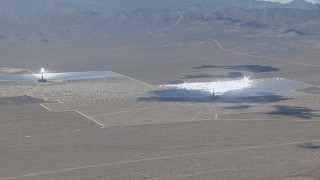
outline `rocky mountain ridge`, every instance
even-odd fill
[[[157,7],[161,7],[167,4],[173,3],[177,6],[186,8],[180,9],[152,10],[152,6],[148,3],[156,2],[153,0],[137,0],[133,1],[123,0],[50,0],[46,1],[36,0],[25,1],[19,0],[4,0],[0,2],[0,42],[4,43],[11,42],[47,42],[73,39],[102,38],[108,36],[112,36],[134,34],[145,34],[149,31],[157,31],[162,28],[169,26],[175,23],[182,13],[185,13],[177,26],[167,29],[167,32],[174,33],[237,33],[241,32],[248,33],[256,32],[272,36],[287,34],[299,36],[314,35],[320,34],[320,10],[311,8],[306,6],[312,5],[316,6],[317,4],[308,3],[302,0],[297,0],[284,5],[293,7],[299,5],[308,9],[287,8],[248,8],[250,7],[283,7],[280,3],[261,2],[254,0],[196,0],[199,4],[198,9],[194,8],[190,8],[191,10],[181,11],[191,7],[195,7],[195,0],[156,0]],[[117,7],[112,11],[107,10],[111,7],[120,6],[124,8],[120,11],[116,11]],[[236,8],[222,8],[236,2]],[[149,1],[138,10],[132,6],[142,4]],[[247,4],[247,8],[238,8]],[[218,8],[209,8],[214,5]],[[208,8],[201,8],[204,6]]]

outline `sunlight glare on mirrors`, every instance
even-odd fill
[[[208,92],[215,95],[222,95],[223,93],[235,90],[240,90],[242,89],[251,87],[253,85],[253,81],[248,77],[244,75],[244,78],[239,80],[222,81],[210,82],[200,82],[190,83],[174,84],[166,85],[163,87],[177,89],[191,90],[195,90]]]

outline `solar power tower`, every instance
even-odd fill
[[[44,78],[45,70],[44,68],[41,68],[40,73],[41,71],[41,79],[37,80],[41,83],[47,82],[47,79]]]

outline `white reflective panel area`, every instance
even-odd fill
[[[118,74],[110,71],[89,71],[87,72],[74,72],[56,73],[45,73],[43,74],[43,78],[49,81],[54,81],[71,80],[81,79],[98,78],[112,76],[118,76]],[[42,74],[30,74],[37,79],[41,79],[42,78]]]
[[[11,74],[9,75],[0,75],[0,81],[36,81],[38,80],[34,77],[28,74]]]
[[[179,97],[184,94],[188,96],[193,96],[191,97],[199,96],[203,97],[210,96],[214,95],[227,97],[228,96],[243,97],[256,96],[260,96],[278,94],[294,91],[294,90],[307,88],[312,87],[312,85],[296,81],[281,78],[261,79],[251,79],[246,78],[239,80],[224,81],[210,82],[205,82],[187,83],[177,84],[163,85],[162,87],[167,88],[165,89],[173,90],[174,94],[165,94],[172,97],[179,94]]]
[[[246,78],[239,80],[227,81],[207,82],[191,83],[187,83],[172,85],[167,85],[164,87],[178,89],[192,90],[203,91],[210,94],[220,95],[224,93],[229,91],[238,90],[251,87],[252,85],[253,87],[253,81]]]
[[[73,80],[77,80],[95,78],[111,77],[115,76],[119,76],[120,75],[111,71],[97,71],[79,72],[75,72],[55,73],[47,73],[46,74],[44,69],[41,69],[41,72],[45,72],[44,73],[36,74],[8,74],[0,75],[0,81],[15,81],[13,82],[20,81],[28,81],[33,82],[37,81],[43,77],[43,78],[49,81],[54,81]]]

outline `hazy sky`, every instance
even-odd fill
[[[263,0],[266,1],[270,1],[274,2],[287,3],[293,1],[291,0]],[[320,1],[320,0],[306,0],[306,1],[315,3],[319,3]]]

